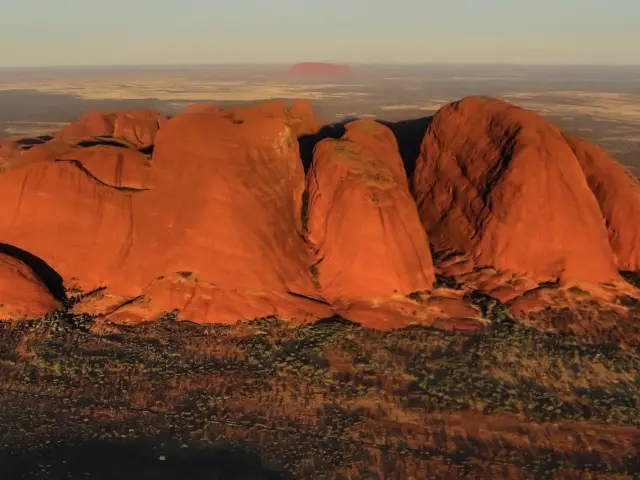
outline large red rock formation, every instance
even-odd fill
[[[564,135],[576,155],[585,174],[589,185],[597,199],[603,215],[606,220],[610,243],[613,249],[617,266],[621,270],[635,271],[640,270],[640,182],[621,164],[616,161],[608,152],[598,145],[585,139],[568,135]]]
[[[325,139],[316,146],[312,168],[308,176],[309,205],[308,212],[308,239],[316,247],[318,280],[323,297],[344,315],[354,320],[360,320],[350,307],[361,303],[378,304],[393,298],[397,301],[414,292],[430,290],[435,279],[428,240],[420,221],[415,203],[410,195],[406,176],[395,138],[388,128],[372,120],[360,120],[348,124],[344,136],[339,140]]]
[[[166,123],[158,134],[150,169],[146,158],[136,151],[104,146],[71,149],[52,161],[43,160],[14,167],[0,177],[0,189],[4,208],[0,210],[0,239],[36,254],[61,274],[67,287],[77,287],[85,291],[106,287],[114,299],[127,300],[142,294],[148,297],[145,311],[148,315],[174,309],[189,312],[191,320],[227,322],[270,315],[299,320],[332,314],[328,308],[305,298],[318,296],[308,271],[313,258],[301,236],[300,213],[305,180],[295,135],[282,119],[249,117],[240,123],[222,116],[203,113],[179,115]],[[189,295],[173,295],[187,282]]]
[[[595,284],[619,280],[598,202],[589,188],[580,164],[559,130],[537,114],[499,100],[483,97],[470,97],[444,107],[435,116],[426,133],[413,177],[413,188],[421,218],[437,253],[460,254],[465,259],[456,266],[456,273],[469,272],[477,268],[491,267],[501,276],[523,276],[536,282],[559,281],[563,284],[586,282]]]
[[[418,322],[449,329],[478,328],[479,312],[464,299],[464,290],[482,289],[506,301],[545,282],[558,279],[565,285],[614,284],[620,280],[609,241],[613,244],[619,268],[637,269],[637,185],[611,159],[584,142],[569,138],[573,151],[560,132],[537,115],[496,100],[472,97],[441,109],[427,131],[411,185],[419,206],[411,198],[396,139],[389,129],[371,120],[351,122],[340,140],[325,140],[317,144],[312,167],[306,181],[296,136],[316,132],[320,127],[307,102],[295,102],[290,108],[280,101],[244,108],[194,107],[168,121],[154,113],[92,113],[53,139],[13,139],[0,145],[4,171],[0,175],[0,243],[16,246],[40,258],[61,276],[66,288],[94,292],[73,305],[75,312],[103,313],[116,322],[149,320],[174,310],[184,320],[226,323],[272,315],[295,322],[319,319],[337,313],[371,327],[388,329]],[[8,317],[39,316],[59,305],[34,274],[13,258],[0,258],[0,313]],[[428,239],[438,254],[437,268],[464,283],[463,290],[439,288],[432,293],[434,275]],[[305,187],[309,193],[305,242],[302,205]],[[545,304],[538,288],[521,303]],[[151,159],[138,149],[154,141]],[[150,128],[138,130],[136,117]]]
[[[290,68],[290,73],[300,75],[326,75],[347,74],[351,72],[351,68],[347,65],[343,65],[323,62],[306,62],[302,63],[298,63]]]
[[[41,317],[60,306],[60,302],[54,298],[48,289],[32,270],[23,263],[13,257],[0,253],[0,320],[16,320],[25,318],[32,319]]]

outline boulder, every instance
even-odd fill
[[[155,136],[162,123],[167,120],[165,116],[155,111],[142,109],[144,110],[116,111],[91,111],[84,114],[76,121],[69,124],[56,134],[55,138],[71,143],[95,137],[114,137],[122,139],[128,142],[133,146],[140,148],[148,146],[154,143]]]
[[[114,126],[113,137],[122,138],[130,142],[137,147],[142,148],[150,145],[154,143],[155,137],[161,125],[167,120],[165,116],[152,110],[131,110],[133,111],[122,112],[117,115],[115,121]]]
[[[584,283],[596,285],[620,280],[613,258],[605,224],[597,201],[588,184],[579,162],[560,131],[537,114],[500,100],[484,97],[470,97],[446,106],[437,112],[427,130],[412,180],[412,188],[423,224],[438,258],[448,257],[457,259],[447,264],[447,272],[457,275],[487,269],[500,277],[503,285],[512,282],[515,290],[531,288],[526,282],[517,285],[519,276],[537,283],[558,281],[561,285]],[[487,284],[481,287],[489,291],[493,285]]]
[[[84,114],[76,121],[71,123],[60,130],[55,136],[55,138],[67,141],[78,141],[87,138],[101,136],[112,136],[114,131],[114,125],[119,112],[109,111],[89,111]]]
[[[19,260],[0,252],[0,320],[10,320],[33,319],[41,317],[58,308],[61,304],[52,294],[37,275],[29,267]]]
[[[613,250],[617,267],[621,270],[634,271],[640,270],[640,182],[621,164],[614,159],[605,149],[590,141],[574,136],[565,134],[565,138],[573,150],[586,176],[588,184],[596,198],[606,222],[610,244]]]

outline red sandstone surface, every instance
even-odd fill
[[[190,105],[187,110],[188,113],[208,113],[225,117],[237,123],[264,118],[280,119],[290,127],[296,135],[312,134],[318,131],[322,126],[321,122],[316,118],[308,101],[302,100],[295,100],[290,107],[283,101],[273,101],[242,107],[237,107],[221,108],[213,104],[197,103]]]
[[[347,74],[351,72],[351,68],[347,65],[343,65],[323,62],[305,62],[294,65],[289,69],[290,73],[298,75],[332,75]]]
[[[615,160],[608,152],[598,145],[585,139],[572,136],[564,135],[573,150],[586,176],[589,186],[593,192],[600,206],[601,211],[605,218],[610,241],[615,257],[616,265],[620,270],[635,271],[640,270],[640,222],[635,220],[640,218],[640,182],[622,165]]]
[[[166,120],[165,116],[157,112],[149,110],[135,110],[131,111],[90,111],[83,115],[76,121],[66,126],[56,134],[56,138],[68,141],[77,141],[93,137],[100,137],[109,136],[126,141],[137,147],[143,147],[153,144],[155,135],[162,123]]]
[[[483,290],[500,290],[499,297],[507,298],[531,287],[528,282],[559,282],[563,285],[588,283],[595,285],[620,281],[607,235],[605,222],[597,200],[590,189],[580,163],[558,128],[535,113],[502,101],[483,97],[470,97],[442,108],[434,117],[425,135],[413,178],[413,189],[422,221],[436,252],[442,255],[451,255],[455,260],[444,271],[452,275],[476,274],[478,270],[490,268],[493,279],[483,278],[478,287]],[[525,278],[527,282],[508,282],[509,278]]]
[[[605,302],[619,295],[636,296],[638,292],[623,280],[617,270],[639,270],[640,201],[638,182],[599,146],[567,135],[535,113],[492,98],[470,97],[442,108],[434,117],[423,137],[413,176],[407,178],[396,137],[389,128],[369,119],[348,123],[341,138],[318,141],[309,172],[305,174],[297,137],[321,131],[308,102],[269,102],[253,106],[224,108],[199,104],[170,119],[151,111],[89,112],[54,136],[31,145],[13,140],[0,143],[0,244],[19,248],[45,262],[61,277],[69,296],[75,296],[74,312],[101,315],[114,322],[151,320],[172,311],[181,319],[202,323],[228,323],[274,315],[293,324],[339,315],[372,328],[395,328],[417,323],[448,329],[479,329],[486,320],[467,296],[480,290],[522,312],[546,307],[553,301],[539,290],[550,283],[563,292],[578,286]],[[39,317],[59,305],[37,274],[6,254],[0,264],[1,318]],[[435,273],[455,279],[457,287],[437,284]]]
[[[321,293],[342,315],[357,320],[362,313],[362,305],[390,301],[395,297],[403,298],[407,308],[414,311],[423,309],[419,304],[410,305],[407,296],[412,293],[432,290],[434,275],[428,239],[421,225],[415,203],[410,195],[406,176],[395,138],[388,128],[372,120],[359,120],[347,125],[346,133],[339,140],[325,139],[316,146],[312,169],[307,179],[309,196],[308,225],[307,237],[316,250],[316,267]],[[386,311],[377,322],[397,323],[392,313]],[[353,312],[354,303],[357,307],[358,314]],[[412,319],[418,318],[417,312]]]
[[[17,319],[41,317],[60,306],[60,302],[55,299],[45,285],[31,269],[19,260],[6,254],[0,253],[0,318],[8,318]]]
[[[89,147],[72,149],[62,155],[58,155],[55,161],[60,162],[66,162],[76,165],[97,181],[107,186],[119,189],[134,190],[148,190],[156,187],[156,173],[147,157],[136,150],[118,147],[111,145],[96,145]]]

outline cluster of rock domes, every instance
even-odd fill
[[[618,272],[640,270],[640,183],[598,145],[565,134],[537,114],[493,98],[470,97],[443,107],[430,121],[409,176],[394,129],[370,119],[348,122],[341,136],[319,140],[307,172],[300,157],[299,137],[318,133],[322,127],[307,102],[297,101],[290,107],[278,101],[245,108],[196,105],[171,119],[152,111],[90,112],[52,136],[4,141],[0,148],[0,318],[13,319],[42,316],[75,294],[74,311],[105,316],[116,323],[152,320],[173,311],[180,319],[206,323],[228,323],[273,315],[295,324],[338,315],[374,328],[394,328],[416,323],[456,329],[481,327],[482,315],[465,297],[470,291],[482,291],[519,311],[544,307],[544,288],[564,290],[576,288],[604,301],[639,294]],[[435,279],[441,277],[454,279],[457,286],[447,288]]]

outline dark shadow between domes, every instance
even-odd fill
[[[620,272],[624,279],[630,284],[638,288],[640,288],[640,271],[635,272],[631,271],[622,271]]]
[[[391,122],[380,120],[378,122],[389,128],[393,133],[398,144],[400,154],[402,158],[407,178],[411,179],[414,171],[424,137],[433,117],[430,116],[421,118],[396,122]]]
[[[19,145],[23,147],[31,147],[36,145],[40,145],[46,143],[54,138],[54,137],[47,135],[42,135],[42,136],[22,138],[15,141],[15,144]],[[27,149],[29,148],[24,148]]]
[[[317,133],[313,134],[303,135],[298,138],[300,157],[303,164],[305,173],[306,173],[310,170],[313,160],[313,154],[316,144],[323,140],[328,138],[333,139],[338,139],[342,137],[346,131],[345,126],[349,123],[358,119],[354,118],[337,123],[329,124],[322,127]]]
[[[433,117],[429,116],[416,119],[394,122],[382,120],[375,120],[391,130],[396,139],[407,177],[411,178],[414,171],[424,137]],[[338,139],[344,135],[346,125],[358,118],[350,118],[342,122],[324,125],[316,134],[303,135],[298,138],[300,156],[306,174],[309,170],[313,160],[313,152],[317,143],[327,138]]]
[[[87,139],[81,141],[77,143],[77,146],[85,148],[96,146],[110,146],[122,148],[130,148],[129,145],[122,143],[115,139],[107,138],[99,138],[95,138]]]
[[[67,300],[63,279],[53,268],[40,258],[26,251],[12,245],[0,243],[0,253],[7,255],[18,260],[30,268],[49,290],[53,297],[62,302]]]

